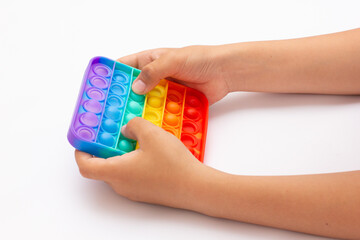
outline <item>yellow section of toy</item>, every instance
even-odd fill
[[[162,123],[164,110],[165,106],[165,99],[167,94],[168,82],[168,81],[164,79],[162,80],[161,80],[159,84],[147,94],[146,95],[144,109],[142,116],[145,119],[151,122],[157,126],[161,127]],[[137,149],[138,147],[138,142],[136,148]]]

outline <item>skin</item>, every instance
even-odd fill
[[[176,137],[147,121],[140,118],[134,118],[121,130],[124,135],[138,141],[140,148],[124,155],[106,159],[96,158],[84,152],[76,151],[75,156],[81,174],[85,177],[105,181],[119,194],[132,200],[186,209],[213,216],[312,234],[345,239],[360,239],[360,171],[311,175],[283,176],[244,176],[225,173],[200,163]],[[133,89],[136,93],[143,94],[149,91],[164,77],[202,91],[212,104],[220,100],[230,92],[239,91],[251,91],[285,93],[337,94],[360,95],[360,28],[351,31],[312,37],[289,40],[241,43],[217,46],[192,46],[183,48],[150,50],[120,58],[120,62],[142,69],[141,75],[134,81]]]

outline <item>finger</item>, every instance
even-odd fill
[[[152,142],[153,141],[155,136],[159,136],[159,134],[162,134],[162,129],[158,127],[150,122],[142,118],[138,117],[136,117],[129,121],[121,130],[122,134],[126,137],[138,141],[140,146],[143,147]]]
[[[135,68],[139,68],[139,54],[142,54],[140,53],[134,53],[136,54],[132,54],[127,56],[122,57],[116,60],[127,65],[131,66]]]
[[[83,177],[92,179],[101,180],[105,180],[107,176],[109,168],[109,164],[107,164],[107,160],[102,158],[98,158],[94,157],[90,154],[77,150],[75,150],[75,158],[80,172]]]
[[[159,49],[154,49],[145,51],[141,53],[141,54],[138,58],[138,67],[139,69],[143,69],[146,65],[154,61],[160,57],[160,56],[165,54],[165,53],[169,52],[170,49],[168,48],[157,48]]]
[[[166,48],[160,48],[156,49],[153,49],[140,52],[122,57],[116,60],[127,65],[131,66],[135,68],[141,69],[146,65],[158,58],[163,54],[167,52],[169,50]]]
[[[140,75],[135,80],[132,86],[133,91],[138,94],[144,94],[148,92],[152,89],[159,83],[161,79],[168,77],[172,77],[178,70],[180,66],[178,59],[177,61],[175,54],[167,53],[162,55],[142,68]]]

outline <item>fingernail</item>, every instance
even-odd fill
[[[126,125],[123,125],[121,128],[121,133],[124,134],[125,133]]]
[[[146,86],[144,82],[141,80],[139,79],[133,83],[132,88],[133,91],[138,94],[143,94],[145,90]]]

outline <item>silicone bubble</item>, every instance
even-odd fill
[[[111,119],[115,121],[119,121],[121,117],[122,111],[117,108],[119,107],[112,106],[108,106],[105,110],[105,115],[106,117]]]
[[[185,108],[184,112],[185,116],[193,120],[198,120],[201,116],[200,112],[193,108]]]
[[[180,112],[181,108],[179,104],[175,102],[169,101],[166,105],[166,109],[171,113],[176,114]]]
[[[176,135],[176,131],[174,129],[170,128],[164,128],[164,130],[174,135]]]
[[[134,150],[133,144],[128,140],[124,139],[121,139],[118,144],[118,148],[123,151],[125,152],[129,152],[133,150]]]
[[[136,117],[137,116],[131,113],[127,113],[125,116],[124,123],[125,121],[125,125],[127,123],[132,119]]]
[[[108,82],[105,78],[97,76],[93,76],[90,80],[91,85],[98,88],[102,89],[106,89],[108,86]]]
[[[91,88],[89,88],[86,93],[87,93],[87,96],[92,99],[99,101],[103,101],[105,99],[105,95],[103,91],[97,88],[93,87]]]
[[[113,75],[113,81],[118,82],[124,83],[128,83],[128,76],[124,73],[120,71],[115,71]]]
[[[149,97],[147,100],[147,104],[151,106],[151,107],[158,108],[162,106],[163,100],[161,98],[155,97]]]
[[[190,106],[195,107],[201,107],[202,103],[201,105],[201,101],[196,97],[191,95],[187,97],[187,101]]]
[[[122,106],[123,108],[124,104],[123,100],[119,97],[115,95],[109,95],[107,99],[107,103],[112,106],[121,108]]]
[[[109,77],[111,74],[111,69],[107,66],[103,64],[97,63],[99,64],[94,64],[92,68],[93,72],[98,75],[100,76]]]
[[[76,131],[79,137],[80,136],[82,139],[90,141],[94,140],[95,136],[95,133],[93,129],[92,128],[81,126],[83,127],[79,127]]]
[[[178,117],[175,115],[171,113],[166,113],[164,117],[164,119],[165,123],[170,124],[168,125],[174,126],[178,125],[179,121],[179,117]]]
[[[193,122],[189,121],[184,121],[182,127],[182,129],[184,132],[191,133],[193,134],[198,132],[199,130],[199,129],[198,125]]]
[[[111,119],[106,119],[102,121],[102,126],[103,130],[107,132],[114,133],[118,131],[118,126],[116,122]]]
[[[164,97],[165,93],[165,88],[163,86],[159,85],[158,85],[148,93],[150,95],[148,96],[159,97]]]
[[[114,84],[110,87],[110,91],[115,94],[118,95],[122,95],[126,94],[126,90],[124,86],[118,84]]]
[[[91,99],[86,101],[83,104],[84,109],[89,112],[98,113],[100,113],[102,110],[102,106],[98,101]]]
[[[144,120],[145,119],[152,122],[160,121],[160,114],[158,112],[152,111],[147,111],[144,116]]]
[[[130,101],[130,103],[129,101],[126,109],[130,111],[132,113],[136,115],[140,115],[139,114],[141,115],[142,111],[142,108],[139,103],[134,101]]]
[[[182,94],[175,90],[171,89],[172,90],[169,90],[167,94],[167,98],[171,101],[178,103],[180,103],[182,99]]]
[[[181,139],[181,140],[185,146],[190,147],[195,147],[197,144],[197,140],[193,135],[187,134],[182,134]]]
[[[103,132],[99,134],[98,139],[99,142],[107,146],[111,146],[110,147],[114,145],[115,141],[115,139],[112,135],[112,134],[105,132]]]
[[[130,98],[135,101],[140,102],[142,102],[144,100],[145,96],[143,95],[139,95],[135,93],[132,91],[130,93]]]
[[[81,114],[79,119],[82,124],[92,127],[94,127],[98,125],[98,118],[95,114],[90,112],[86,112],[86,113]]]

